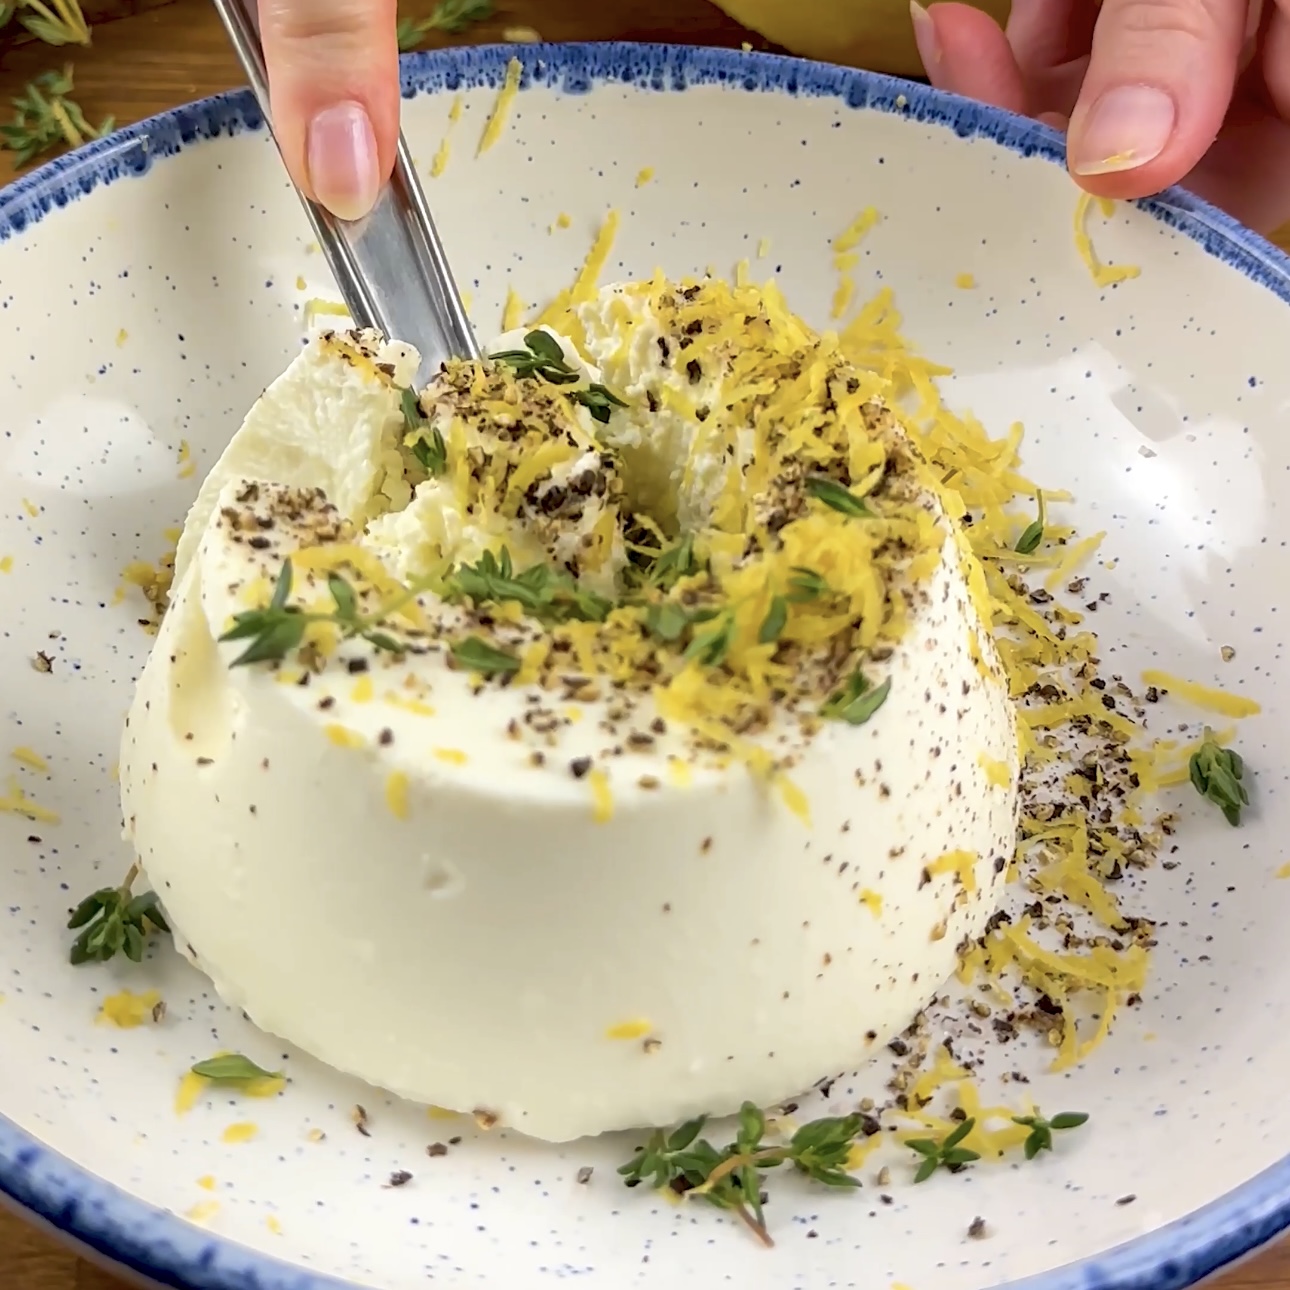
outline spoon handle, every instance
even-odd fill
[[[417,345],[423,357],[417,385],[425,384],[441,363],[450,358],[478,359],[481,354],[404,139],[400,134],[394,172],[371,213],[358,221],[341,221],[299,192],[301,201],[348,310],[357,327],[375,327],[387,337]],[[259,31],[256,0],[213,0],[262,111],[272,131],[267,73]]]

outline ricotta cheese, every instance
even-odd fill
[[[403,391],[417,355],[368,332],[318,336],[260,400],[203,487],[183,532],[172,598],[122,736],[121,783],[126,831],[186,953],[232,1007],[329,1064],[410,1099],[485,1116],[550,1141],[775,1103],[858,1063],[910,1023],[996,908],[1015,833],[1018,750],[1014,711],[972,588],[974,562],[898,422],[833,348],[752,288],[657,282],[609,288],[576,312],[586,351],[548,333],[504,336],[495,347],[520,359],[448,366],[418,400]],[[548,377],[523,367],[558,346]]]

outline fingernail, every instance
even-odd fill
[[[930,72],[931,68],[941,60],[941,50],[935,22],[926,8],[916,0],[910,0],[910,10],[916,44],[924,70]]]
[[[379,169],[374,131],[366,110],[357,102],[344,102],[324,109],[310,123],[307,136],[307,164],[309,180],[317,201],[339,219],[356,220],[366,215],[374,206],[379,190]]]
[[[1155,159],[1167,146],[1175,124],[1176,110],[1172,97],[1156,87],[1145,85],[1125,85],[1108,90],[1093,105],[1078,123],[1071,139],[1069,165],[1073,173],[1084,177],[1122,172],[1139,167]]]

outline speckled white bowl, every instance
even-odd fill
[[[1046,1109],[1087,1109],[1093,1123],[1036,1165],[983,1167],[914,1190],[901,1163],[889,1187],[825,1195],[776,1176],[770,1213],[779,1246],[767,1253],[719,1213],[623,1190],[614,1174],[630,1137],[553,1149],[396,1103],[264,1038],[219,1004],[166,945],[144,967],[70,968],[63,922],[73,899],[125,870],[113,773],[120,723],[147,647],[135,598],[115,599],[127,561],[158,557],[197,487],[183,442],[201,471],[301,341],[303,299],[326,288],[322,264],[250,99],[232,95],[172,112],[58,161],[0,196],[0,393],[0,568],[0,664],[6,746],[30,745],[49,759],[47,777],[12,764],[28,793],[63,817],[56,827],[0,816],[0,1191],[95,1248],[168,1285],[273,1290],[344,1286],[538,1286],[569,1278],[604,1287],[738,1284],[963,1290],[1032,1278],[1046,1290],[1183,1286],[1290,1224],[1290,1103],[1281,1095],[1290,1051],[1290,884],[1275,881],[1290,830],[1281,612],[1290,512],[1276,500],[1290,469],[1287,260],[1264,243],[1182,194],[1121,212],[1095,235],[1102,254],[1143,265],[1140,280],[1096,290],[1071,243],[1074,197],[1054,136],[1039,126],[908,85],[851,72],[739,53],[607,46],[524,49],[525,84],[501,144],[477,161],[473,150],[511,50],[456,51],[406,62],[406,130],[424,166],[443,138],[453,93],[465,94],[450,165],[431,195],[482,331],[493,330],[508,283],[534,301],[566,283],[608,207],[624,214],[610,275],[727,268],[769,239],[772,269],[797,307],[823,325],[834,283],[827,243],[868,203],[887,216],[863,244],[862,288],[891,284],[923,349],[955,366],[949,393],[997,430],[1023,419],[1031,474],[1076,492],[1075,522],[1110,533],[1094,585],[1112,594],[1097,620],[1109,669],[1132,674],[1149,662],[1258,694],[1266,715],[1244,726],[1240,744],[1256,774],[1256,806],[1238,833],[1183,790],[1176,868],[1153,871],[1134,900],[1163,920],[1148,996],[1085,1067],[1065,1076],[1035,1074],[1031,1091]],[[271,1103],[211,1098],[181,1119],[172,1108],[178,1074],[221,1045],[291,1074],[289,1092]],[[102,997],[126,984],[161,989],[170,1007],[163,1025],[123,1031],[93,1024]],[[844,1110],[877,1078],[872,1071],[834,1083],[830,1106]],[[260,1129],[253,1142],[227,1146],[221,1131],[249,1117]],[[370,1138],[350,1123],[354,1103],[369,1109]],[[446,1156],[427,1158],[427,1143],[461,1136]],[[202,1227],[176,1216],[216,1200]],[[974,1215],[988,1220],[987,1240],[965,1236]],[[398,1168],[415,1176],[397,1191],[382,1186]],[[53,658],[52,674],[32,670],[37,650]]]

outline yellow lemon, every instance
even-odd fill
[[[872,70],[903,75],[923,74],[914,41],[908,0],[716,0],[720,7],[736,20],[796,54],[830,62],[853,65]],[[1008,12],[1009,0],[969,0],[1002,21]]]

